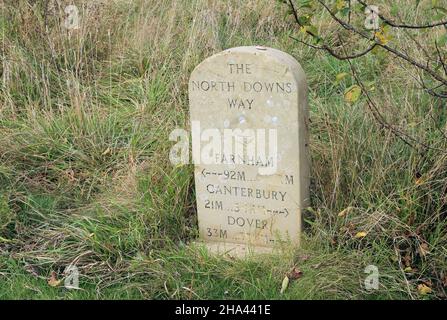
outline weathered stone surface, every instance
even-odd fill
[[[275,246],[278,241],[290,241],[299,244],[301,228],[301,211],[308,205],[309,191],[309,160],[307,140],[308,129],[307,86],[304,72],[293,57],[276,49],[261,47],[239,47],[226,50],[208,58],[195,68],[189,82],[190,115],[192,127],[192,142],[195,171],[196,194],[200,237],[213,248],[223,248],[227,250],[244,247],[253,247],[255,251]]]

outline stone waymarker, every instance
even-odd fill
[[[307,85],[303,69],[293,57],[276,49],[261,47],[238,47],[229,49],[208,58],[195,68],[190,78],[189,85],[190,114],[192,129],[192,148],[195,173],[196,195],[200,236],[211,250],[222,252],[232,250],[246,252],[252,248],[255,252],[274,247],[278,241],[291,241],[299,245],[301,226],[301,210],[307,206],[309,195],[309,167],[307,137],[308,126]]]

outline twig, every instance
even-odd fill
[[[412,143],[418,144],[426,149],[430,149],[438,151],[438,152],[447,153],[447,151],[432,147],[416,139],[404,132],[396,128],[392,125],[388,123],[378,109],[376,105],[370,96],[363,83],[358,76],[356,71],[351,61],[348,60],[349,65],[354,78],[362,91],[365,95],[367,99],[367,105],[377,122],[382,125],[382,127],[386,128],[392,132],[402,141],[413,149],[418,150],[418,148]],[[409,142],[408,140],[412,141],[414,143]]]
[[[435,39],[435,45],[437,53],[438,54],[439,60],[443,68],[445,74],[447,75],[447,67],[444,61],[444,58],[440,51],[440,49],[439,49],[437,41]]]
[[[289,37],[296,41],[306,45],[314,49],[327,51],[330,54],[339,60],[344,60],[355,59],[365,55],[371,51],[375,48],[377,44],[374,44],[369,47],[363,51],[361,52],[349,55],[342,56],[337,53],[332,49],[326,45],[321,46],[317,46],[301,40],[292,36]]]
[[[425,66],[419,62],[403,53],[393,48],[379,42],[375,39],[371,39],[368,35],[363,32],[358,30],[351,25],[346,23],[335,15],[332,11],[322,0],[317,0],[328,12],[332,17],[335,20],[344,28],[353,32],[367,39],[375,42],[379,46],[383,48],[397,56],[405,60],[411,64],[425,71],[433,77],[433,78],[447,86],[447,79],[445,79],[429,68]]]

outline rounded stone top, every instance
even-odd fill
[[[277,64],[282,65],[289,69],[292,73],[297,83],[306,83],[306,75],[298,61],[294,57],[287,53],[277,49],[258,45],[254,46],[243,46],[231,48],[225,50],[215,54],[209,57],[204,60],[198,65],[196,67],[191,74],[191,78],[195,72],[202,69],[205,66],[209,66],[212,62],[221,58],[228,55],[240,55],[242,56],[247,55],[251,55],[255,56],[262,57],[267,61],[271,59],[277,63]]]

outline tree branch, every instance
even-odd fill
[[[328,12],[332,17],[335,20],[344,28],[357,34],[368,40],[373,41],[376,45],[381,47],[399,57],[405,60],[411,64],[423,70],[435,79],[443,84],[447,86],[447,79],[445,79],[436,73],[436,72],[412,58],[401,52],[395,49],[377,41],[375,38],[371,39],[368,35],[361,31],[356,29],[352,25],[348,24],[336,16],[328,6],[321,0],[317,0]]]
[[[333,56],[339,60],[344,60],[355,59],[365,55],[374,49],[377,45],[375,43],[363,51],[349,55],[342,56],[337,53],[331,48],[326,45],[320,46],[318,46],[308,43],[297,38],[292,36],[289,37],[296,41],[301,43],[314,49],[327,51],[329,54]]]

